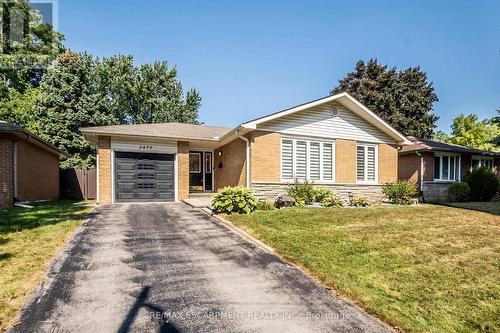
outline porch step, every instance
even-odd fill
[[[212,198],[206,196],[204,197],[197,197],[185,199],[181,200],[188,205],[194,208],[211,208]]]
[[[190,193],[189,195],[189,198],[210,198],[215,194],[217,194],[214,192],[198,192],[194,193]]]

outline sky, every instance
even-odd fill
[[[477,113],[481,119],[495,115],[500,103],[500,1],[299,1],[287,0],[250,1],[92,0],[58,0],[58,30],[65,35],[65,46],[76,51],[85,51],[97,56],[104,57],[116,54],[133,54],[136,65],[165,59],[169,65],[177,67],[178,75],[185,89],[196,88],[201,95],[200,121],[211,125],[234,126],[244,121],[327,95],[347,73],[352,71],[357,61],[377,58],[380,62],[402,69],[412,66],[420,66],[434,86],[440,101],[434,104],[434,113],[439,116],[438,129],[449,132],[452,119],[460,114]]]

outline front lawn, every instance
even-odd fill
[[[460,208],[469,209],[486,212],[496,215],[500,215],[500,202],[498,201],[492,201],[488,202],[475,202],[453,203],[448,203],[447,205]]]
[[[49,262],[80,223],[82,219],[92,208],[80,202],[64,201],[39,204],[33,209],[16,207],[0,210],[0,331],[4,331],[11,320],[32,292],[40,280]]]
[[[277,211],[257,212],[247,215],[232,215],[228,217],[232,222],[275,248],[281,255],[305,268],[322,281],[384,320],[405,330],[417,332],[500,332],[500,217],[487,213],[434,205],[422,205],[415,207],[402,207],[384,206],[354,209],[345,208],[333,209],[288,209]]]

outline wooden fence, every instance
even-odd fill
[[[96,199],[97,190],[96,169],[83,170],[77,169],[60,170],[60,190],[61,198],[77,200],[89,200]]]

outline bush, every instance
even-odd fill
[[[373,205],[371,201],[367,198],[363,197],[354,196],[350,198],[350,205],[356,207],[370,207]]]
[[[450,202],[465,202],[469,200],[470,194],[470,188],[468,184],[467,183],[459,182],[461,183],[456,183],[450,186],[448,191],[448,195]]]
[[[383,185],[383,192],[390,202],[395,204],[404,205],[408,205],[413,203],[413,199],[417,193],[417,188],[415,184],[409,181],[398,181],[394,183],[387,183]]]
[[[295,179],[295,183],[289,187],[288,187],[287,191],[290,196],[295,200],[295,206],[303,206],[311,204],[315,201],[315,189],[312,183],[307,181],[301,182]]]
[[[317,187],[313,189],[313,191],[314,201],[317,202],[321,203],[325,199],[330,196],[334,195],[333,191],[329,190],[331,189],[319,188]]]
[[[215,195],[212,204],[212,210],[216,213],[237,213],[241,214],[244,213],[248,214],[256,209],[257,202],[250,189],[242,187],[225,187],[223,190]]]
[[[338,195],[330,191],[330,194],[329,194],[322,199],[321,204],[324,207],[334,208],[343,207],[345,206],[343,199]]]
[[[480,167],[472,170],[469,174],[464,177],[464,182],[466,182],[470,188],[470,201],[490,201],[495,195],[497,191],[499,185],[499,181],[497,177],[490,168],[486,167]]]
[[[265,211],[270,210],[274,210],[275,208],[273,203],[266,200],[259,200],[256,205],[256,209],[259,210]]]

